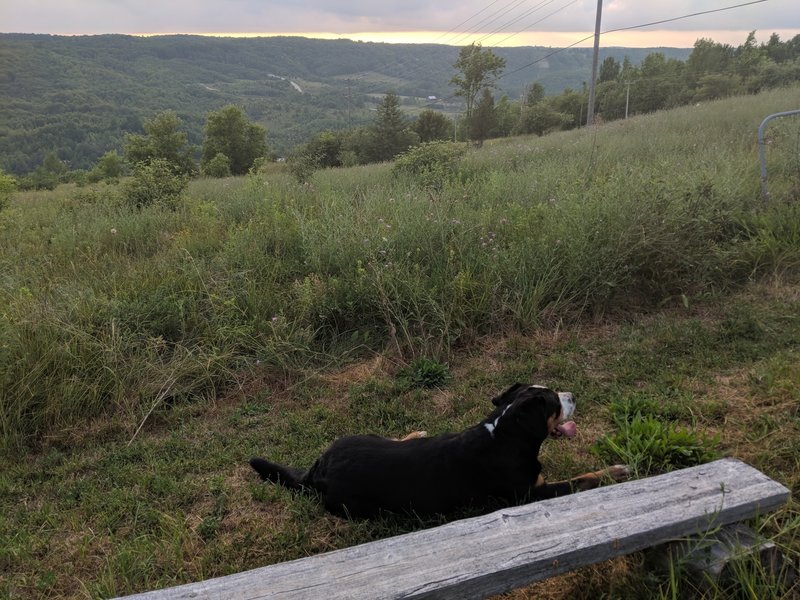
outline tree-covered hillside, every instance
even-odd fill
[[[448,99],[454,91],[449,84],[459,48],[442,45],[386,44],[284,37],[240,39],[193,36],[157,36],[148,38],[118,35],[72,37],[25,34],[0,34],[0,168],[21,175],[40,165],[45,155],[53,151],[72,168],[89,168],[105,151],[121,148],[125,133],[141,133],[144,120],[163,110],[173,109],[186,125],[190,142],[199,146],[207,114],[233,102],[244,107],[249,118],[267,128],[269,146],[280,155],[322,130],[343,128],[370,122],[380,95],[391,89],[400,95],[404,109],[415,110],[430,103],[429,96]],[[589,77],[591,49],[570,49],[546,58],[554,49],[538,47],[496,49],[496,53],[507,60],[506,75],[499,81],[498,94],[518,98],[529,84],[540,81],[548,93],[559,93],[566,87],[579,88]],[[654,49],[609,48],[601,54],[637,64]],[[437,108],[454,113],[460,110],[460,98],[440,101]],[[686,59],[691,49],[659,49],[668,58]]]

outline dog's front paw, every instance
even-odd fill
[[[413,431],[398,441],[405,441],[427,437],[428,435],[427,431]]]
[[[620,465],[614,465],[605,469],[603,472],[606,476],[610,477],[613,481],[617,482],[621,482],[626,480],[630,478],[631,474],[631,469],[626,465]]]

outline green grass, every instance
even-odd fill
[[[488,399],[514,381],[537,381],[578,394],[580,436],[546,445],[543,458],[550,478],[567,477],[612,459],[610,441],[644,474],[709,459],[712,452],[741,457],[798,492],[798,382],[800,221],[793,195],[798,172],[780,156],[780,141],[798,135],[785,124],[770,149],[774,202],[765,207],[759,198],[755,129],[765,114],[782,109],[797,90],[783,90],[537,139],[504,140],[467,153],[451,180],[436,190],[384,165],[317,172],[305,186],[277,169],[265,177],[193,181],[179,207],[128,208],[113,185],[16,195],[0,213],[0,580],[0,595],[17,598],[104,597],[201,579],[366,541],[435,523],[396,518],[349,523],[324,514],[316,501],[256,483],[245,462],[253,454],[306,466],[338,435],[369,431],[397,437],[422,428],[433,434],[470,425],[488,413]],[[633,559],[577,573],[578,591],[614,597],[684,597],[686,582],[650,574]],[[797,561],[797,504],[755,523]],[[751,572],[749,581],[777,592],[778,586]]]

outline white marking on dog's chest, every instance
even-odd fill
[[[487,430],[492,438],[494,438],[494,432],[500,420],[506,412],[511,405],[507,405],[501,414],[495,419],[493,423],[484,423],[484,426]]]

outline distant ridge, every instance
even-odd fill
[[[396,44],[313,39],[297,37],[231,38],[182,35],[141,37],[124,35],[60,36],[33,34],[0,34],[0,167],[20,175],[38,166],[47,152],[54,151],[73,168],[89,168],[102,153],[121,146],[126,132],[140,132],[142,121],[165,109],[175,110],[182,119],[192,143],[199,145],[206,114],[232,102],[244,106],[250,118],[267,127],[269,147],[282,154],[321,131],[359,125],[371,120],[370,107],[378,95],[390,90],[402,95],[407,106],[424,105],[430,97],[449,98],[454,90],[449,86],[458,47],[433,44]],[[528,84],[539,81],[551,95],[569,87],[578,88],[588,80],[592,50],[583,48],[567,49],[518,72],[511,73],[552,53],[553,47],[497,48],[493,51],[507,59],[506,73],[494,95],[518,98]],[[668,58],[687,59],[691,48],[615,48],[603,48],[601,58],[612,56],[621,62],[626,55],[636,65],[650,52],[661,52]],[[459,107],[453,102],[437,107],[454,113]]]

